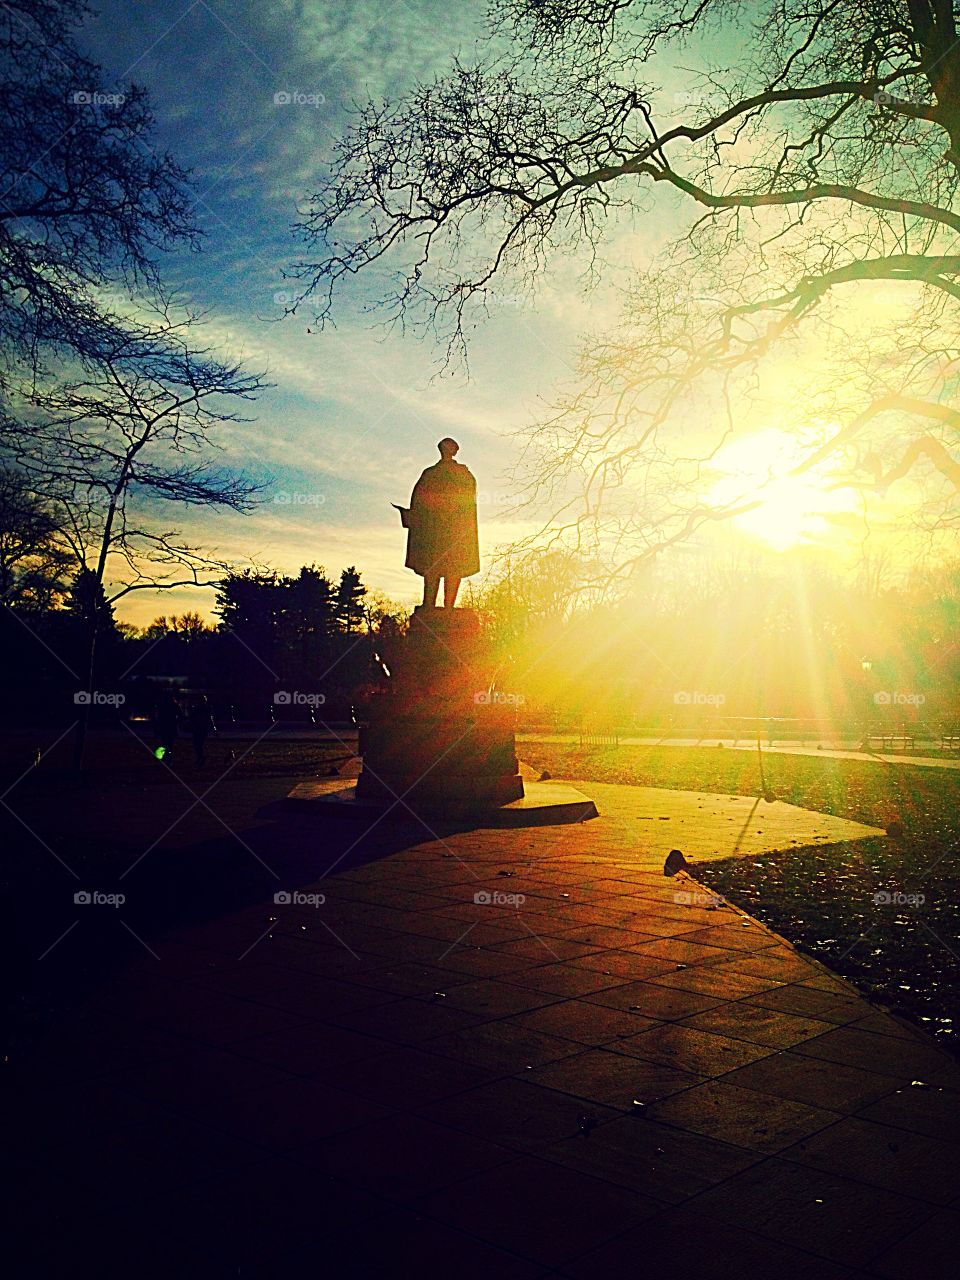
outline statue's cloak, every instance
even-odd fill
[[[467,467],[451,459],[441,461],[425,470],[414,487],[409,510],[406,566],[422,576],[428,574],[453,578],[467,577],[480,572],[477,517],[476,480]]]

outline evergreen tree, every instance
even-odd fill
[[[352,634],[360,629],[365,618],[364,599],[368,589],[362,584],[360,574],[354,566],[342,570],[337,590],[336,615],[340,628],[348,634]]]

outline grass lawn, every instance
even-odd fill
[[[712,862],[695,868],[696,877],[859,986],[885,1006],[912,1019],[956,1051],[960,1021],[960,771],[782,754],[763,754],[766,787],[785,802],[886,828],[900,822],[903,835]],[[755,796],[762,791],[756,753],[729,749],[634,746],[581,748],[565,744],[523,742],[523,760],[560,778]]]

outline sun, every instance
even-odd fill
[[[833,527],[831,518],[853,511],[851,493],[831,488],[825,465],[813,467],[801,474],[793,474],[808,452],[795,436],[780,428],[769,427],[730,443],[719,450],[712,461],[718,477],[707,496],[712,503],[749,505],[749,509],[732,518],[733,525],[777,551],[785,551],[801,545],[824,544],[829,542]]]

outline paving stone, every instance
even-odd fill
[[[580,1052],[580,1046],[574,1042],[519,1025],[515,1019],[495,1021],[432,1038],[423,1045],[430,1053],[477,1065],[487,1069],[514,1074],[518,1068],[537,1066]]]
[[[699,1030],[682,1024],[671,1023],[660,1025],[625,1038],[621,1038],[611,1045],[616,1051],[690,1071],[704,1077],[716,1077],[769,1055],[773,1050],[767,1047]]]
[[[807,1017],[838,1025],[857,1020],[864,1011],[864,1001],[839,998],[835,994],[794,982],[759,994],[751,999],[751,1004],[803,1017]]]
[[[930,1217],[914,1230],[906,1232],[897,1239],[886,1241],[882,1250],[871,1260],[866,1269],[868,1274],[882,1277],[886,1280],[914,1280],[918,1277],[946,1276],[954,1272],[956,1265],[957,1241],[960,1234],[960,1214],[953,1211],[943,1211]]]
[[[746,1277],[775,1277],[779,1280],[851,1280],[856,1273],[803,1250],[797,1240],[795,1248],[779,1244],[689,1205],[666,1211],[656,1219],[656,1230],[651,1229],[652,1224],[642,1224],[564,1266],[561,1274],[575,1280],[594,1280],[598,1277],[634,1274],[640,1266],[644,1276],[661,1276],[676,1280],[742,1280]]]
[[[717,1002],[707,1011],[695,1011],[685,1019],[685,1024],[701,1030],[720,1033],[730,1037],[776,1048],[787,1048],[831,1029],[829,1023],[762,1007],[750,999],[721,1004]]]
[[[552,937],[548,940],[535,937],[525,936],[497,945],[496,950],[501,954],[520,957],[531,960],[535,963],[544,963],[550,960],[559,961],[567,961],[599,954],[598,949],[592,945],[564,938]]]
[[[665,1020],[677,1020],[715,1008],[722,1003],[719,999],[702,994],[666,988],[645,980],[590,994],[586,997],[589,1001],[609,1007],[635,1011],[649,1017]]]
[[[839,1118],[836,1113],[785,1098],[768,1096],[730,1083],[730,1076],[720,1080],[711,1080],[648,1108],[650,1117],[752,1151],[772,1153],[793,1145],[799,1140],[832,1124]]]
[[[960,1152],[956,1145],[852,1116],[782,1152],[781,1157],[936,1204],[945,1205],[956,1199],[960,1178]]]
[[[639,1032],[659,1023],[634,1012],[611,1009],[582,1000],[567,1000],[516,1016],[511,1022],[585,1045],[598,1047],[635,1035]]]
[[[541,1157],[635,1190],[641,1194],[669,1204],[679,1203],[725,1180],[764,1157],[759,1154],[655,1121],[644,1115],[631,1113],[543,1148],[539,1153]]]
[[[858,1113],[860,1117],[960,1144],[960,1092],[932,1085],[924,1088],[904,1087],[900,1086],[877,1101],[860,1109]]]
[[[511,984],[531,990],[567,996],[580,996],[624,985],[620,975],[606,975],[601,972],[565,964],[534,966],[503,979]]]
[[[903,1081],[926,1076],[950,1065],[950,1059],[937,1046],[919,1038],[908,1040],[900,1037],[878,1036],[872,1032],[847,1026],[837,1028],[796,1046],[795,1052],[846,1065],[870,1064],[870,1068]]]
[[[447,993],[444,1004],[488,1018],[503,1017],[541,1007],[556,1002],[561,996],[557,993],[535,991],[510,984],[503,981],[487,980],[456,986]]]
[[[535,1069],[528,1074],[532,1082],[580,1097],[585,1100],[630,1110],[635,1100],[645,1104],[700,1083],[702,1078],[690,1072],[596,1048]]]
[[[802,1167],[784,1160],[770,1159],[747,1170],[699,1197],[698,1204],[706,1214],[730,1221],[732,1215],[741,1227],[792,1246],[801,1241],[806,1249],[845,1266],[860,1266],[930,1218],[933,1210],[918,1200],[895,1194],[832,1174]]]
[[[425,1105],[420,1113],[442,1124],[484,1137],[499,1144],[520,1151],[537,1151],[557,1141],[580,1133],[584,1124],[599,1125],[620,1115],[614,1108],[592,1103],[534,1084],[525,1076],[521,1079],[501,1079],[441,1101]]]
[[[644,957],[656,957],[677,962],[694,963],[720,963],[729,959],[732,954],[728,948],[715,947],[686,940],[681,936],[669,938],[661,938],[651,942],[646,942],[631,948],[631,953]]]
[[[901,1083],[897,1079],[859,1068],[802,1056],[792,1051],[782,1051],[739,1069],[727,1077],[729,1083],[785,1098],[790,1098],[841,1113],[851,1113],[892,1092]]]
[[[778,940],[754,922],[749,921],[741,916],[734,923],[697,928],[691,931],[684,931],[683,935],[687,941],[735,951],[752,953],[759,952],[779,945]]]
[[[640,954],[635,947],[622,950],[613,950],[597,952],[570,960],[569,964],[574,967],[619,977],[623,981],[639,981],[665,973],[676,972],[676,961]]]
[[[483,1016],[452,1006],[446,997],[433,999],[425,993],[423,999],[406,999],[393,1002],[387,1005],[338,1016],[336,1020],[338,1026],[401,1044],[416,1044],[447,1031],[459,1029],[483,1020]]]
[[[779,984],[775,980],[719,971],[711,966],[692,966],[677,972],[657,976],[650,979],[656,985],[697,992],[735,1000],[769,990]]]

